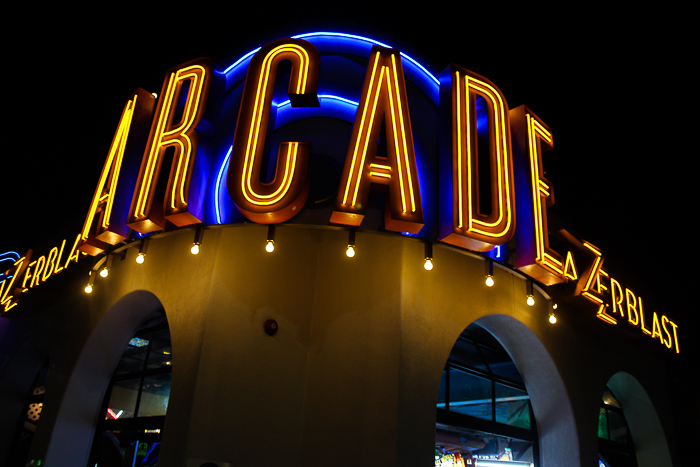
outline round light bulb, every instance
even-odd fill
[[[534,297],[532,295],[528,295],[527,298],[527,305],[532,306],[534,306],[535,302]]]
[[[553,305],[553,309],[556,310],[558,307],[557,303],[554,303]]]
[[[89,284],[85,287],[84,292],[90,294],[93,290],[93,289],[92,285]]]
[[[145,254],[143,253],[139,253],[136,258],[136,262],[139,264],[143,264],[145,260]]]
[[[354,245],[348,245],[347,249],[346,250],[346,256],[351,258],[355,256],[355,249]]]
[[[197,255],[200,251],[200,249],[199,244],[193,244],[193,246],[191,248],[191,252],[193,255]]]
[[[100,274],[101,277],[106,278],[108,276],[109,272],[109,271],[106,267],[102,269],[99,274]]]
[[[494,276],[488,275],[487,274],[485,282],[488,287],[492,287],[495,283],[493,277]]]
[[[425,270],[429,270],[428,271],[432,270],[434,266],[433,263],[432,258],[425,258],[424,266]]]
[[[270,253],[274,251],[275,248],[273,240],[267,240],[267,243],[265,247],[265,250]]]
[[[557,321],[557,319],[554,313],[550,313],[549,317],[549,321],[551,324],[555,324]]]

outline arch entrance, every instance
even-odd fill
[[[436,450],[436,462],[447,465],[469,466],[488,461],[507,461],[515,465],[529,466],[537,464],[538,454],[537,432],[528,395],[522,378],[510,357],[493,335],[473,322],[459,337],[450,354],[442,377],[437,407]]]
[[[134,334],[123,353],[108,387],[101,410],[88,466],[106,467],[126,465],[153,466],[157,465],[160,452],[161,436],[169,401],[172,370],[172,351],[169,326],[164,312],[149,317]]]
[[[472,457],[480,456],[484,460],[500,457],[527,465],[543,467],[580,466],[578,435],[570,402],[562,379],[545,347],[529,328],[514,318],[503,315],[490,315],[478,319],[470,325],[455,343],[443,373],[437,410],[436,448],[460,447],[460,454],[469,451]]]
[[[639,467],[666,466],[671,467],[672,463],[668,446],[661,422],[652,401],[638,380],[627,372],[619,372],[611,377],[604,392],[599,419],[599,452],[603,463],[608,467]]]
[[[102,407],[115,370],[135,331],[151,319],[162,314],[163,306],[156,296],[146,291],[135,291],[124,296],[106,312],[89,337],[77,361],[69,380],[53,427],[47,427],[52,434],[44,456],[45,465],[62,466],[87,465],[95,431],[98,420],[103,417]]]

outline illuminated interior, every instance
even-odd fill
[[[636,455],[629,428],[622,410],[622,406],[609,387],[606,387],[602,398],[598,420],[598,433],[600,462],[606,467],[637,467]]]
[[[314,45],[321,54],[324,84],[323,89],[318,95],[319,107],[294,107],[287,96],[277,91],[283,88],[286,92],[286,81],[290,76],[287,70],[277,78],[270,113],[270,125],[265,145],[270,148],[269,163],[273,169],[285,157],[277,154],[280,143],[288,141],[310,141],[313,156],[309,163],[311,173],[317,167],[316,155],[321,154],[334,165],[342,167],[345,160],[347,145],[358,108],[362,83],[367,67],[360,64],[365,60],[369,63],[372,47],[376,45],[389,48],[390,46],[372,39],[350,34],[330,32],[315,32],[292,37],[292,39],[303,39]],[[216,147],[208,189],[209,204],[204,222],[208,224],[226,224],[244,221],[229,194],[231,186],[226,177],[232,160],[231,133],[227,142],[224,138]],[[438,79],[411,57],[402,52],[395,59],[399,79],[402,71],[413,92],[412,98],[428,105],[429,113],[419,119],[425,121],[429,114],[437,117]],[[424,201],[437,195],[422,186],[430,184],[430,168],[426,168],[427,160],[426,147],[421,139],[424,132],[414,127],[413,139],[417,180],[393,175],[398,185],[404,181],[404,201],[408,211],[412,213],[411,196],[416,204],[417,188],[421,186],[420,198]],[[256,48],[236,61],[223,72],[226,78],[226,98],[222,118],[235,122],[247,70],[254,55],[261,50]],[[423,206],[425,222],[420,234],[408,234],[424,236],[433,230],[436,209],[430,204]],[[390,181],[387,171],[372,170],[376,175],[370,177],[381,182]],[[376,196],[373,190],[369,208],[385,210],[383,202],[371,200]],[[333,135],[344,144],[327,147],[325,142]],[[402,211],[401,190],[397,190],[398,212]],[[260,177],[263,182],[272,180],[271,174],[261,172]],[[403,148],[401,125],[396,125],[397,136]],[[394,107],[396,120],[401,121],[396,101]],[[315,123],[322,119],[325,123],[314,132]],[[390,79],[395,82],[393,68],[389,62]],[[393,136],[392,125],[387,123],[388,136]],[[311,193],[318,177],[311,177]],[[310,199],[307,206],[314,206],[319,201]],[[216,138],[228,136],[228,132],[221,132]],[[402,158],[401,167],[406,173],[406,164]],[[406,144],[410,146],[411,142],[407,133]],[[408,115],[403,111],[404,125]],[[397,230],[404,233],[410,230],[404,228]],[[308,125],[299,125],[304,119]],[[279,181],[284,178],[281,170]],[[295,217],[288,222],[297,222]],[[391,92],[396,94],[395,85]],[[385,81],[388,73],[383,73]]]
[[[308,143],[295,141],[284,141],[277,145],[279,150],[275,161],[271,150],[265,151],[268,125],[274,127],[277,107],[274,103],[275,93],[286,79],[277,79],[278,72],[281,76],[288,62],[292,64],[286,95],[293,107],[318,107],[317,89],[320,60],[318,51],[307,41],[284,39],[268,44],[254,55],[250,63],[240,107],[241,112],[238,118],[233,144],[233,159],[229,159],[229,169],[227,178],[229,194],[240,212],[248,219],[261,223],[273,223],[284,222],[298,213],[298,208],[305,203],[308,189],[307,169],[310,149]],[[273,173],[271,179],[267,181],[267,172]]]
[[[142,325],[127,345],[118,363],[106,393],[103,405],[104,418],[99,422],[96,431],[89,465],[108,466],[116,462],[129,461],[129,465],[138,465],[144,467],[157,465],[161,434],[168,407],[171,383],[172,363],[172,352],[168,323],[164,314],[159,314]]]
[[[475,465],[496,465],[501,466],[515,465],[529,466],[535,464],[537,456],[537,434],[529,398],[522,378],[506,351],[490,333],[476,324],[472,324],[460,335],[449,356],[441,381],[438,399],[435,455],[436,465],[446,466]]]
[[[22,413],[22,419],[10,443],[11,448],[7,460],[7,466],[21,465],[25,465],[30,451],[31,444],[41,419],[41,415],[43,408],[46,391],[46,384],[48,376],[49,366],[49,361],[47,360],[38,372],[29,392],[26,397]]]

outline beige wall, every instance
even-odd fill
[[[303,466],[326,463],[341,466],[424,466],[433,463],[435,406],[442,369],[457,336],[476,319],[504,343],[519,367],[530,392],[540,433],[544,466],[592,465],[597,455],[597,413],[604,385],[614,373],[623,369],[636,377],[650,394],[664,426],[670,426],[664,403],[665,387],[652,377],[659,363],[594,316],[594,312],[561,306],[557,326],[548,324],[549,303],[537,292],[535,307],[525,305],[525,280],[505,269],[495,267],[496,286],[485,287],[483,259],[450,248],[434,246],[435,270],[423,270],[423,243],[402,236],[357,232],[355,258],[346,258],[347,231],[332,229],[277,226],[275,253],[264,252],[267,229],[257,224],[206,229],[200,255],[189,254],[193,231],[183,231],[150,241],[146,263],[135,264],[136,248],[128,249],[125,261],[115,260],[108,279],[97,278],[93,294],[79,297],[80,305],[59,308],[63,320],[83,319],[89,332],[77,332],[75,357],[58,367],[53,408],[46,407],[42,439],[34,451],[54,460],[54,465],[81,465],[79,456],[51,454],[60,444],[56,431],[78,429],[89,434],[90,414],[66,427],[68,400],[77,398],[81,386],[74,384],[104,349],[102,333],[125,345],[135,325],[112,331],[123,315],[145,301],[144,312],[128,319],[135,323],[159,301],[165,309],[171,328],[173,364],[171,397],[163,435],[162,465],[186,465],[188,459],[203,459],[239,465],[278,465]],[[103,359],[104,377],[93,385],[105,385],[121,352],[116,343]],[[263,323],[271,317],[279,323],[278,333],[271,337],[263,333]]]

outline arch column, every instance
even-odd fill
[[[622,406],[622,411],[627,422],[636,452],[638,467],[672,467],[670,452],[665,434],[658,414],[649,396],[637,379],[628,373],[621,371],[612,376],[608,383],[611,390]]]
[[[522,377],[529,395],[538,430],[541,467],[577,467],[581,465],[579,451],[579,439],[573,411],[565,385],[551,357],[541,342],[529,328],[514,318],[503,315],[488,315],[474,321],[489,331],[499,340],[511,357]]]

